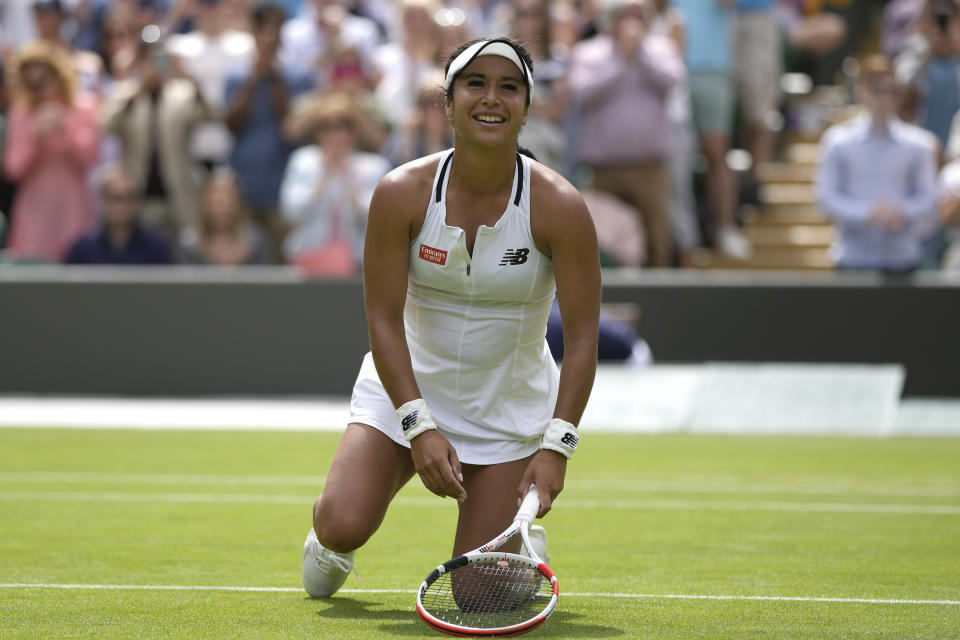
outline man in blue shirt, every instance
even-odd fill
[[[276,255],[282,255],[281,244],[285,229],[278,212],[279,193],[285,170],[292,148],[282,135],[282,125],[292,99],[312,89],[314,84],[308,75],[283,69],[277,59],[284,14],[283,8],[273,4],[258,4],[253,9],[251,18],[257,51],[256,58],[251,68],[234,73],[228,77],[226,90],[227,124],[236,138],[230,161],[246,202],[250,207],[256,220],[270,231]]]
[[[890,273],[906,273],[918,268],[923,257],[922,242],[936,228],[936,142],[929,132],[900,120],[895,116],[899,105],[898,89],[889,60],[880,54],[868,58],[862,63],[857,95],[866,110],[852,120],[830,128],[821,139],[821,159],[816,182],[818,205],[834,223],[838,232],[834,252],[837,268],[879,270]]]
[[[109,165],[100,172],[98,193],[101,210],[101,223],[100,227],[80,237],[70,248],[66,260],[68,264],[105,264],[126,265],[169,264],[171,260],[170,248],[164,236],[159,232],[144,225],[137,219],[141,201],[139,188],[129,171],[119,165]]]

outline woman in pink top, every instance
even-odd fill
[[[8,250],[13,257],[21,259],[60,261],[75,238],[88,229],[94,222],[93,207],[86,182],[87,172],[97,159],[100,141],[95,100],[76,95],[74,74],[69,60],[48,44],[34,43],[23,48],[14,61],[15,93],[9,119],[4,165],[7,176],[18,185],[12,208],[12,220]]]

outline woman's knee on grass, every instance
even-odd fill
[[[354,509],[340,507],[323,500],[322,494],[314,503],[313,525],[319,541],[326,548],[338,553],[347,553],[361,547],[372,535],[375,531],[378,523],[370,523]]]

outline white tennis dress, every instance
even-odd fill
[[[449,439],[462,463],[490,464],[519,459],[535,453],[553,412],[560,375],[545,340],[547,320],[556,289],[551,258],[535,248],[530,227],[530,160],[518,154],[511,201],[494,227],[479,226],[472,256],[467,251],[464,230],[446,224],[446,191],[453,154],[451,150],[440,161],[422,229],[411,245],[407,297],[404,313],[406,336],[418,387],[442,433]],[[365,357],[353,391],[350,421],[371,425],[407,447],[390,400],[378,375],[370,352]]]

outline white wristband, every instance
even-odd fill
[[[550,422],[543,436],[540,449],[547,449],[561,453],[568,459],[572,457],[578,446],[579,438],[576,427],[572,424],[564,420],[557,418],[553,418]]]
[[[416,437],[426,431],[438,428],[431,415],[425,401],[421,397],[406,403],[399,408],[395,412],[401,427],[404,438],[408,441],[412,441]]]

